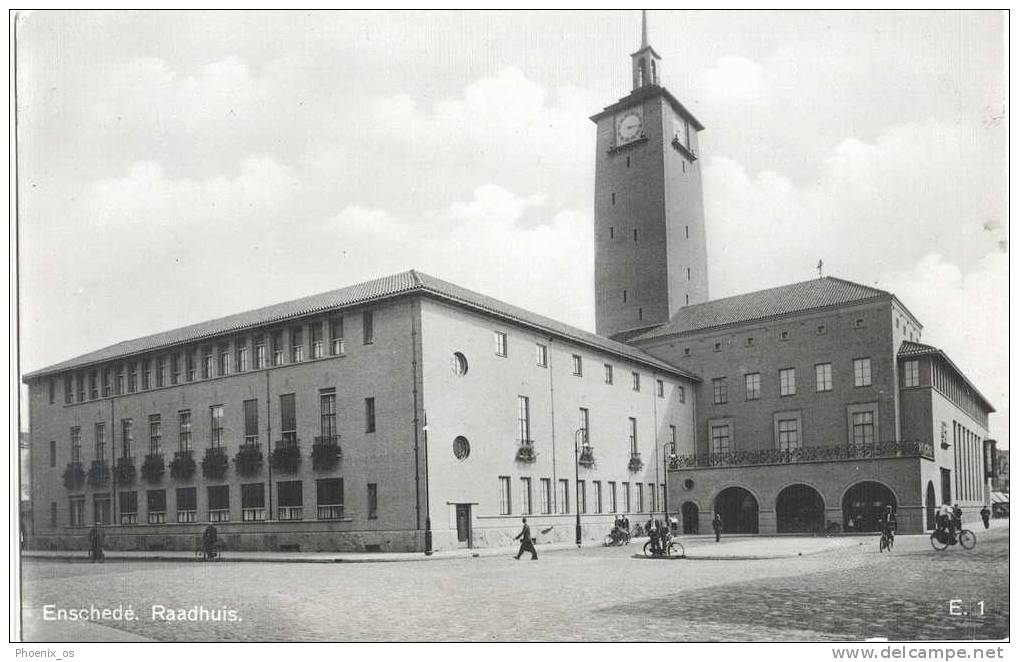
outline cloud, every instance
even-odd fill
[[[708,97],[711,104],[736,104],[741,107],[765,105],[772,99],[772,92],[766,69],[758,63],[745,57],[733,55],[724,55],[713,66],[702,73],[696,84],[702,94]]]

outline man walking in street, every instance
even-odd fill
[[[991,511],[990,511],[985,504],[980,511],[980,516],[983,522],[985,529],[989,529],[989,520],[991,515]]]
[[[519,560],[521,555],[526,551],[529,551],[532,555],[531,559],[536,561],[538,557],[531,537],[530,530],[526,518],[522,518],[523,524],[521,532],[513,540],[521,539],[521,544],[518,553],[514,558]]]
[[[716,543],[720,541],[720,534],[722,530],[723,524],[720,515],[716,512],[712,521],[712,527],[715,533]]]
[[[103,534],[100,521],[97,521],[89,533],[90,560],[94,563],[97,562],[103,563],[105,559],[103,549]]]

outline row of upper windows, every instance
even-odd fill
[[[249,336],[239,336],[230,341],[210,343],[162,355],[64,375],[64,404],[82,402],[189,382],[206,379],[313,359],[343,355],[346,351],[343,316],[335,316],[326,320]],[[374,344],[374,311],[362,311],[363,345]],[[51,377],[48,382],[48,399],[50,404],[55,404],[57,379]],[[289,333],[289,361],[285,359],[284,333]],[[305,352],[305,327],[308,331],[309,351]],[[324,334],[328,331],[328,347]]]
[[[658,503],[665,503],[665,484],[660,484],[657,491],[654,483],[646,483],[647,500],[645,500],[645,483],[633,483],[637,499],[631,500],[631,482],[621,481],[623,501],[621,511],[617,496],[617,481],[607,481],[606,494],[603,495],[603,482],[599,480],[591,481],[594,513],[610,512],[637,513],[658,511]],[[512,479],[508,476],[499,476],[499,512],[503,515],[517,514],[524,515],[535,514],[532,490],[532,478],[528,476],[519,477],[519,502],[514,503],[512,492]],[[539,478],[540,514],[565,514],[571,512],[571,493],[569,479],[558,479],[558,491],[553,495],[551,478]],[[588,512],[587,481],[582,479],[577,482],[577,496],[580,515]],[[607,496],[607,505],[602,498]]]
[[[506,332],[494,331],[494,339],[495,355],[504,358],[508,357],[508,344]],[[544,368],[548,368],[548,348],[546,344],[536,343],[536,366]],[[584,370],[583,355],[571,354],[572,375],[583,378]],[[603,380],[605,384],[610,385],[614,384],[614,368],[612,364],[604,363],[603,368]],[[454,371],[458,374],[466,374],[465,363],[462,354],[456,353],[454,357]],[[631,371],[631,387],[633,391],[641,391],[641,374],[636,371]],[[665,382],[661,379],[655,379],[656,396],[665,398]],[[685,403],[685,386],[677,385],[677,396],[680,403]]]
[[[827,335],[829,328],[829,324],[817,324],[814,329],[815,335]],[[746,335],[743,340],[745,347],[752,347],[756,345],[758,336],[750,335]],[[857,329],[862,329],[866,327],[865,318],[859,317],[854,320],[852,328]],[[792,332],[788,330],[779,331],[779,339],[786,342],[792,338]],[[713,351],[717,352],[721,352],[728,343],[721,341],[715,341],[713,344]],[[685,347],[683,351],[684,356],[691,356],[693,351],[691,347]]]
[[[801,420],[797,412],[784,412],[785,416],[777,414],[775,424],[775,443],[778,450],[788,451],[803,447]],[[875,443],[875,410],[851,412],[849,419],[849,439],[853,445],[867,445]],[[737,450],[733,444],[732,425],[727,422],[710,424],[709,454],[724,454]]]
[[[335,443],[339,439],[335,389],[329,388],[319,390],[319,434],[314,441],[321,443]],[[280,437],[276,443],[280,446],[294,445],[298,443],[297,433],[298,421],[295,393],[279,395],[279,417]],[[245,445],[258,445],[260,437],[258,399],[243,400],[243,439],[238,440]],[[222,448],[226,440],[224,424],[225,406],[218,404],[209,407],[209,448]],[[177,412],[178,430],[178,452],[190,452],[194,450],[192,410],[188,409]],[[163,420],[161,414],[150,414],[148,419],[149,454],[156,455],[163,453]],[[123,418],[121,422],[121,452],[119,457],[133,458],[135,441],[134,418]],[[105,461],[107,456],[106,422],[96,422],[93,428],[94,460]],[[364,398],[364,433],[369,434],[376,432],[376,410],[375,397]],[[72,426],[70,430],[71,463],[81,463],[81,426]],[[50,441],[50,467],[56,467],[56,441]]]
[[[866,387],[872,385],[872,370],[870,358],[853,359],[854,387]],[[831,363],[815,364],[815,392],[825,392],[833,390],[833,376]],[[796,368],[791,368],[779,369],[779,393],[780,397],[796,395]],[[756,372],[744,374],[744,396],[747,401],[758,400],[761,396],[761,373]],[[713,404],[726,404],[729,400],[727,376],[712,379],[712,388]]]

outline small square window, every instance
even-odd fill
[[[826,330],[826,325],[818,325],[816,331],[817,335],[822,335],[826,334],[827,328]]]
[[[684,356],[690,356],[691,354],[691,350],[688,346],[687,348],[684,348]]]
[[[746,346],[750,347],[754,345],[754,338],[752,337],[747,337],[746,340]]]
[[[721,351],[721,342],[716,342],[714,345],[714,351],[718,352]]]
[[[854,328],[863,328],[864,326],[864,322],[863,318],[857,318],[854,322]]]
[[[789,339],[790,335],[788,331],[782,331],[780,335],[781,340],[785,341]]]

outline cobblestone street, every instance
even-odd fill
[[[939,553],[932,550],[926,536],[899,536],[893,554],[879,554],[876,538],[858,538],[853,546],[801,557],[769,560],[651,560],[633,557],[639,546],[543,552],[538,562],[503,557],[469,558],[425,562],[361,564],[112,562],[100,566],[79,562],[28,560],[23,566],[26,639],[85,637],[112,638],[121,632],[162,641],[455,641],[567,640],[602,641],[774,640],[949,639],[988,639],[1008,636],[1008,527],[978,531],[977,549],[968,552],[957,547]],[[42,622],[41,609],[47,603],[64,608],[134,606],[140,620],[79,628]],[[149,619],[152,604],[176,607],[236,608],[240,622],[162,622]],[[955,598],[968,615],[951,615],[948,604]]]

